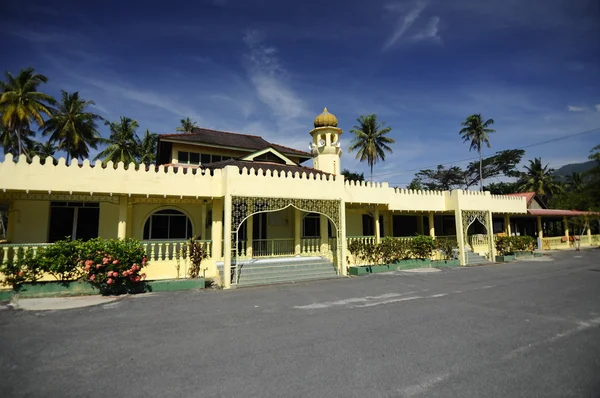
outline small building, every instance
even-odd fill
[[[117,164],[74,160],[68,165],[63,158],[55,162],[34,157],[29,163],[23,155],[16,160],[9,154],[0,165],[0,203],[8,207],[7,242],[0,244],[0,254],[6,262],[17,247],[40,247],[60,239],[135,238],[142,241],[150,261],[146,272],[149,279],[185,277],[185,241],[194,236],[211,252],[204,271],[207,277],[222,277],[224,288],[258,281],[245,279],[251,266],[286,263],[305,266],[304,279],[330,274],[344,276],[353,260],[347,249],[348,243],[356,239],[376,243],[384,237],[409,238],[419,233],[457,241],[462,266],[467,262],[466,250],[472,250],[494,261],[494,233],[531,232],[538,211],[525,195],[492,195],[488,192],[468,191],[416,191],[390,187],[388,183],[348,181],[340,174],[342,155],[340,137],[343,133],[335,116],[325,109],[315,120],[310,131],[310,153],[269,142],[260,137],[198,128],[189,133],[160,135],[158,143],[158,165]],[[286,275],[274,274],[261,282],[285,281]]]

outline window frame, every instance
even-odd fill
[[[165,209],[160,209],[152,213],[147,217],[142,230],[142,240],[147,241],[177,241],[186,240],[194,236],[194,226],[188,214],[178,209],[167,208]],[[156,217],[167,217],[167,225],[166,229],[167,233],[167,238],[152,238],[152,230],[153,218]],[[171,238],[171,217],[185,217],[185,230],[183,238]],[[146,237],[146,225],[148,225],[148,237]],[[161,213],[162,212],[177,212],[175,213]]]

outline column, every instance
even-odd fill
[[[434,212],[429,212],[428,217],[429,231],[429,235],[434,238],[435,238],[435,223]]]
[[[14,243],[14,236],[16,225],[16,219],[19,213],[16,207],[16,203],[14,200],[9,203],[8,210],[8,222],[6,226],[7,241],[10,243]],[[49,202],[47,205],[50,206]]]
[[[567,239],[568,242],[569,240],[569,231],[568,220],[566,216],[563,219],[564,235]]]
[[[328,218],[324,215],[320,214],[320,251],[322,254],[327,252],[328,250]]]
[[[206,234],[206,230],[207,210],[207,205],[203,203],[200,207],[201,216],[200,218],[200,222],[201,224],[199,230],[199,235],[201,240],[207,240]]]
[[[465,246],[464,234],[463,230],[462,221],[462,214],[460,210],[455,210],[455,222],[457,242],[459,251],[459,257],[461,267],[466,265]]]
[[[132,234],[133,234],[132,230],[133,222],[133,203],[130,201],[128,201],[127,210],[127,223],[128,227],[126,231],[126,237],[128,238],[132,238]],[[143,235],[143,230],[142,233]]]
[[[340,274],[347,277],[347,263],[346,256],[347,251],[346,228],[346,216],[345,201],[341,200],[340,205],[340,220],[338,226],[339,230],[337,235],[339,240],[337,244],[340,249],[338,254],[340,258],[338,261],[340,265],[341,269],[339,269]]]
[[[541,216],[537,216],[537,222],[538,238],[543,238],[543,231],[542,222],[542,218]]]
[[[125,239],[127,236],[127,227],[128,205],[128,200],[127,196],[121,196],[119,199],[119,203],[118,226],[118,239]]]
[[[374,223],[375,237],[375,241],[377,245],[381,242],[380,227],[379,209],[376,207],[374,211]]]
[[[301,245],[302,223],[302,212],[298,209],[294,207],[294,236],[295,254],[300,255],[302,250]]]
[[[512,235],[511,233],[510,218],[509,214],[505,214],[504,219],[505,229],[505,233],[508,235],[506,236],[510,236]]]
[[[417,232],[419,235],[423,235],[424,233],[423,225],[424,223],[424,219],[423,215],[419,215],[418,217],[417,215]]]
[[[213,200],[212,207],[212,226],[211,230],[212,250],[212,255],[215,262],[220,260],[222,255],[223,226],[223,199],[219,198]]]
[[[588,241],[589,246],[592,246],[592,238],[591,227],[588,223],[587,233]]]
[[[223,241],[223,253],[224,257],[223,264],[223,273],[224,279],[223,284],[225,289],[231,288],[232,246],[232,230],[231,226],[232,218],[232,199],[230,194],[226,194],[224,200]]]
[[[495,262],[495,243],[493,229],[493,221],[492,212],[490,211],[488,212],[487,213],[487,225],[488,223],[487,233],[489,241],[490,259],[490,261]]]
[[[253,215],[249,217],[245,220],[246,226],[246,238],[247,236],[246,243],[246,257],[251,258],[252,258],[253,254]]]

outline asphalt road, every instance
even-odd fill
[[[87,308],[46,312],[0,311],[0,395],[8,397],[462,397],[600,397],[600,251],[556,253],[551,260],[457,269],[430,274],[387,273],[364,277],[224,291],[194,291],[126,297],[116,302]]]

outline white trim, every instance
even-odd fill
[[[248,161],[252,161],[257,157],[267,153],[271,153],[285,162],[286,165],[296,166],[297,164],[278,151],[271,147],[268,147],[256,152],[250,154],[242,158],[241,159],[241,160]]]

